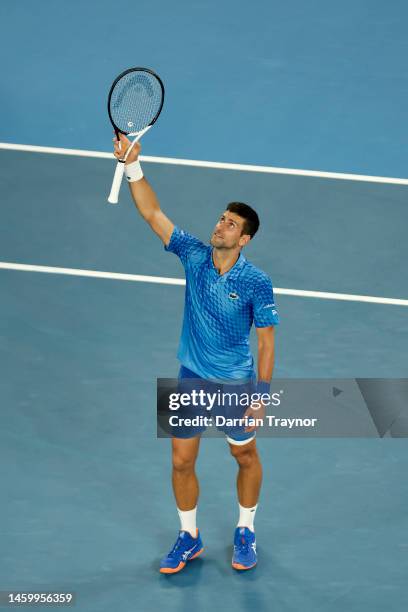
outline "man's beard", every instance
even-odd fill
[[[226,247],[223,241],[223,239],[218,236],[215,236],[214,233],[211,237],[210,243],[214,248],[219,249],[225,249],[229,247]]]

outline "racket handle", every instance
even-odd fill
[[[122,162],[118,162],[116,167],[114,176],[110,193],[108,198],[108,202],[112,204],[117,204],[119,196],[120,189],[123,177],[125,164]]]

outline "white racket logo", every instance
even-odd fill
[[[130,121],[127,123],[128,127],[133,127],[134,125],[134,123]]]

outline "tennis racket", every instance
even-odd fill
[[[136,67],[122,72],[113,83],[108,96],[108,114],[118,140],[121,133],[134,139],[128,149],[124,158],[118,161],[115,172],[110,193],[108,199],[108,203],[117,204],[124,171],[125,162],[129,153],[132,148],[157,120],[163,107],[164,97],[164,86],[158,75],[148,68]]]

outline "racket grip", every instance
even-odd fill
[[[119,196],[120,189],[123,177],[125,164],[122,162],[118,162],[116,167],[114,176],[110,193],[108,198],[108,202],[112,204],[117,204]]]

